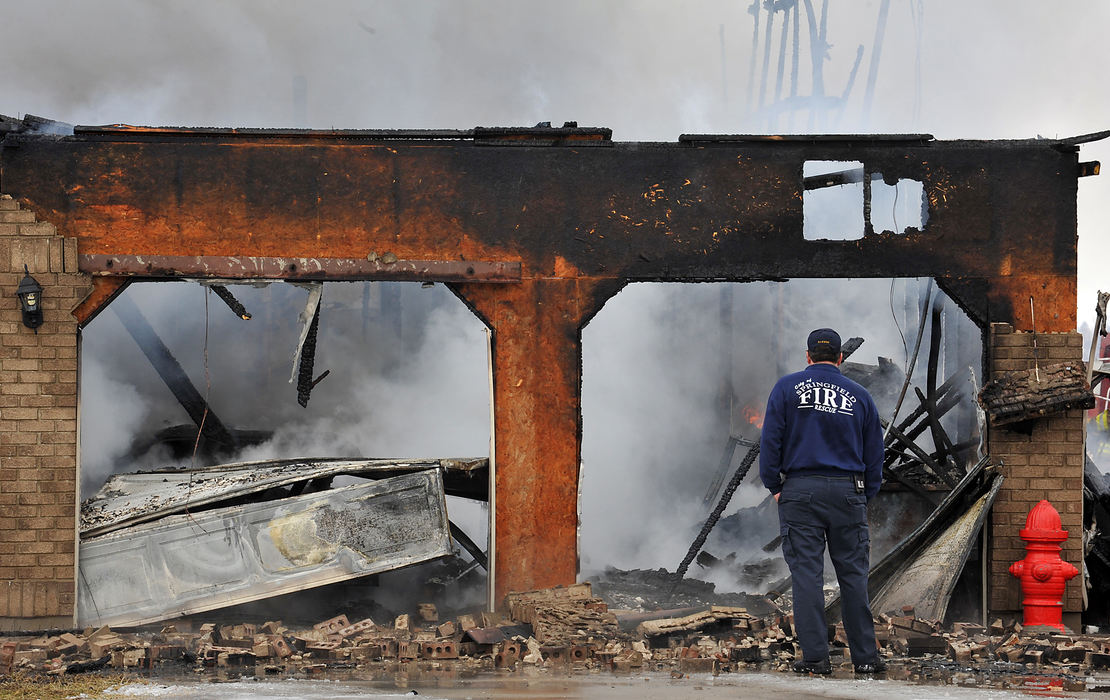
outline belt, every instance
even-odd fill
[[[798,470],[793,470],[782,475],[785,480],[794,477],[818,477],[832,479],[840,479],[851,480],[857,475],[862,476],[864,472],[849,472],[842,470],[816,469],[802,469]]]

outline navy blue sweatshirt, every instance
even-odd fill
[[[882,479],[883,439],[878,412],[872,398],[862,386],[843,376],[836,365],[816,362],[800,372],[785,376],[776,383],[768,398],[760,444],[760,479],[773,494],[781,491],[781,479],[799,471],[829,475],[863,473],[865,478],[865,492],[868,500],[878,492]]]

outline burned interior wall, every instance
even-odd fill
[[[981,327],[995,320],[1030,329],[1028,298],[1036,296],[1038,331],[1062,332],[1075,328],[1077,144],[1065,141],[936,141],[926,135],[860,136],[683,136],[675,143],[615,143],[609,131],[568,125],[562,128],[476,129],[461,131],[309,131],[116,127],[76,127],[70,137],[8,131],[0,142],[0,189],[77,243],[79,269],[94,276],[95,292],[74,310],[79,324],[88,320],[129,280],[171,277],[340,279],[402,279],[446,282],[492,328],[496,481],[494,519],[496,594],[573,582],[576,569],[577,493],[580,447],[580,327],[627,281],[744,281],[801,277],[935,277]],[[803,234],[804,164],[812,160],[863,164],[863,182],[921,182],[924,228],[879,232],[865,213],[865,229],[842,240],[807,240]],[[17,376],[10,392],[36,393],[31,381]],[[18,344],[28,332],[13,322],[2,330]],[[63,431],[50,439],[76,446],[76,434]],[[72,532],[73,512],[58,522],[52,526]]]
[[[1006,480],[991,513],[989,609],[996,612],[1022,610],[1022,595],[1019,580],[1008,572],[1009,565],[1025,557],[1025,543],[1019,536],[1030,510],[1042,499],[1049,500],[1060,514],[1063,529],[1070,533],[1062,546],[1061,558],[1082,570],[1083,546],[1084,411],[1077,408],[1034,420],[1028,424],[992,426],[989,431],[990,452],[995,463],[1000,465]],[[1066,361],[1082,362],[1082,336],[1076,332],[1046,333],[1016,332],[1010,323],[991,323],[988,348],[992,377]],[[1083,576],[1078,576],[1067,582],[1064,600],[1065,625],[1079,630],[1079,614],[1082,610]]]
[[[0,194],[0,288],[7,303],[0,308],[0,630],[72,626],[75,600],[75,514],[77,506],[77,452],[78,342],[77,321],[69,312],[90,289],[89,277],[77,271],[76,240],[58,235],[52,223],[37,221],[34,212],[23,208],[11,196]],[[43,325],[35,332],[23,326],[15,291],[24,275],[24,264],[42,287]]]

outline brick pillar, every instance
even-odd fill
[[[1031,434],[1027,435],[1002,427],[992,427],[989,431],[990,452],[996,463],[1001,463],[1005,481],[992,511],[991,522],[990,570],[991,574],[989,604],[991,615],[1018,615],[1022,609],[1020,584],[1008,571],[1008,565],[1025,557],[1025,543],[1018,536],[1032,507],[1042,499],[1049,500],[1061,515],[1063,528],[1070,533],[1061,553],[1062,558],[1082,570],[1082,524],[1085,441],[1083,410],[1068,410],[1036,421]],[[993,323],[990,330],[989,349],[992,378],[1010,371],[1031,369],[1034,365],[1034,333],[1015,332],[1009,323]],[[1042,366],[1082,358],[1082,337],[1076,332],[1036,334],[1037,357]],[[1082,610],[1082,575],[1068,581],[1064,601],[1064,623],[1077,630],[1079,614]]]
[[[70,311],[90,290],[90,278],[78,272],[76,240],[58,236],[52,223],[36,222],[34,214],[6,195],[0,195],[0,630],[69,627],[74,624],[76,519],[78,492],[77,454],[78,326]],[[43,288],[44,323],[36,333],[22,324],[16,289],[24,274],[24,264]]]

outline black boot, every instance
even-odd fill
[[[854,669],[857,674],[880,674],[886,672],[887,666],[884,660],[880,657],[876,657],[874,662],[855,664]]]
[[[831,674],[832,671],[830,662],[827,658],[819,661],[796,660],[793,664],[793,671],[797,673],[806,673],[824,675]]]

